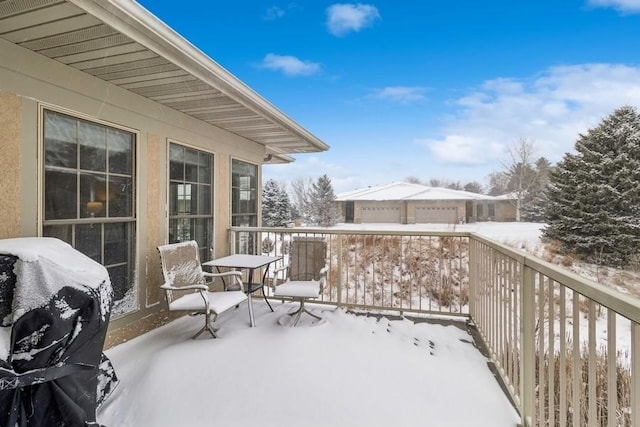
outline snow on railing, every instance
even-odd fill
[[[231,254],[237,252],[282,256],[285,264],[288,259],[288,247],[292,239],[322,239],[326,241],[329,272],[324,292],[318,302],[359,310],[427,315],[448,315],[468,317],[476,326],[500,375],[526,426],[640,426],[640,356],[640,301],[529,255],[472,233],[462,232],[418,232],[292,228],[234,228],[230,229]]]

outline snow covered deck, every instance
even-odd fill
[[[198,319],[185,317],[107,351],[121,382],[98,414],[98,421],[107,426],[265,426],[409,426],[413,425],[513,427],[519,423],[519,417],[487,366],[487,359],[472,345],[472,336],[458,327],[352,315],[330,306],[311,306],[326,319],[323,324],[312,325],[308,316],[294,329],[277,323],[294,305],[275,303],[275,313],[271,313],[265,303],[255,300],[257,328],[249,328],[246,309],[242,307],[219,317],[220,339],[188,339],[198,327]]]

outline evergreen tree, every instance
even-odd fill
[[[309,192],[310,208],[310,223],[317,226],[328,227],[335,225],[339,220],[339,216],[338,207],[335,201],[336,197],[330,180],[327,175],[322,175],[316,182],[312,184]]]
[[[264,226],[271,227],[285,227],[291,220],[291,207],[287,192],[275,180],[271,179],[264,184],[262,199],[262,222]]]
[[[463,187],[464,191],[480,194],[483,194],[483,188],[482,186],[479,182],[475,181],[471,181],[473,182],[469,182]]]
[[[545,212],[546,227],[543,234],[546,238],[559,241],[564,251],[575,253],[589,261],[615,266],[625,266],[638,257],[640,245],[640,117],[633,107],[625,106],[616,110],[596,127],[578,138],[575,147],[577,154],[567,154],[549,175],[548,203]]]

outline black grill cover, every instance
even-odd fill
[[[47,238],[0,239],[0,426],[96,426],[96,409],[117,382],[113,368],[102,352],[111,308],[111,284],[105,268],[58,239]]]

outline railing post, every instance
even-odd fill
[[[534,271],[529,267],[524,265],[521,267],[522,275],[522,292],[520,300],[521,323],[520,328],[521,345],[520,382],[520,406],[523,425],[528,426],[532,426],[534,419],[535,361],[535,306]]]
[[[469,283],[469,315],[470,319],[475,321],[476,315],[476,300],[476,289],[478,281],[477,272],[477,266],[476,264],[478,260],[477,255],[477,246],[478,242],[470,236],[469,237]]]
[[[342,282],[343,278],[342,273],[342,261],[343,255],[342,240],[342,235],[338,234],[337,236],[337,285],[336,283],[337,291],[337,306],[341,308],[342,300]]]
[[[631,426],[640,426],[640,324],[633,321],[631,323],[631,358],[632,356],[631,365],[632,388],[631,393]]]
[[[235,249],[236,236],[237,238],[236,233],[235,231],[230,229],[229,231],[228,246],[228,252],[226,252],[230,255],[235,253],[234,247]]]

